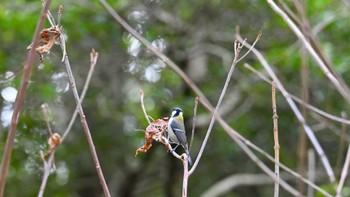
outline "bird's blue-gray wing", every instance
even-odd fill
[[[187,140],[185,131],[182,130],[178,128],[173,128],[173,131],[181,144],[181,145],[186,146],[187,144]]]

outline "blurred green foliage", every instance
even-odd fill
[[[148,127],[139,103],[139,89],[145,92],[145,103],[149,114],[155,119],[169,116],[172,108],[178,106],[184,109],[187,131],[191,129],[195,94],[179,77],[119,26],[98,2],[82,0],[74,1],[54,1],[50,9],[55,17],[60,3],[64,9],[61,22],[67,37],[67,50],[78,87],[81,91],[89,68],[89,53],[93,47],[100,54],[93,78],[83,105],[105,177],[113,196],[181,196],[182,167],[180,162],[164,151],[160,144],[154,143],[150,151],[134,157],[135,150],[144,144],[144,133],[138,130]],[[261,29],[263,36],[257,47],[273,67],[281,81],[292,94],[301,97],[301,84],[302,61],[300,43],[282,19],[263,1],[250,0],[173,1],[152,0],[136,1],[117,0],[110,3],[118,13],[155,45],[164,49],[164,53],[187,73],[211,101],[215,105],[221,91],[232,59],[235,27],[239,25],[241,34],[252,42]],[[63,133],[75,108],[75,104],[61,60],[62,56],[59,46],[55,45],[49,54],[45,55],[44,62],[36,61],[20,118],[6,187],[5,196],[34,196],[38,193],[43,173],[43,164],[38,152],[48,150],[47,140],[49,133],[40,106],[45,102],[49,107],[51,124],[56,132]],[[251,53],[237,66],[223,104],[223,117],[231,126],[256,145],[273,155],[273,143],[271,97],[271,87],[243,66],[243,61],[264,72],[260,64]],[[11,0],[0,3],[0,92],[7,87],[19,88],[26,55],[41,9],[40,1]],[[55,166],[46,187],[45,196],[101,196],[102,192],[85,136],[78,118],[67,139],[56,151]],[[235,173],[262,173],[255,163],[248,158],[219,126],[215,126],[199,166],[189,181],[189,196],[199,196],[214,183]],[[306,16],[312,27],[333,16],[337,19],[325,26],[317,36],[322,46],[337,70],[349,85],[349,44],[350,26],[348,8],[340,1],[306,1]],[[348,112],[350,106],[343,99],[309,56],[308,59],[310,104],[338,116],[343,112]],[[297,152],[301,128],[282,95],[277,92],[281,162],[296,170],[300,162]],[[307,112],[307,123],[315,129],[317,137],[333,167],[336,168],[338,158],[340,124],[326,120],[311,112]],[[195,159],[205,134],[211,115],[200,105],[197,116],[198,123],[191,153]],[[261,186],[240,186],[224,196],[273,196],[273,184]],[[8,128],[4,116],[6,110],[14,105],[1,97],[0,152],[2,156]],[[328,179],[318,158],[316,169],[320,174],[316,181],[317,185],[328,185]],[[273,169],[273,164],[259,155],[262,160]],[[282,188],[279,196],[291,196]],[[12,72],[16,77],[9,78],[5,72]],[[324,186],[325,190],[334,193],[333,188]],[[294,180],[289,183],[296,187],[298,183]],[[341,162],[346,150],[341,150]],[[287,2],[289,6],[295,11],[292,2]],[[308,150],[314,147],[307,141]]]

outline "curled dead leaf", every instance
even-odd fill
[[[169,149],[162,137],[164,137],[164,133],[167,132],[168,117],[163,117],[165,118],[158,119],[154,121],[148,126],[147,127],[145,133],[145,141],[146,139],[145,145],[144,145],[136,150],[135,156],[137,156],[139,152],[146,152],[150,149],[152,145],[152,141],[155,140],[163,144],[167,151],[169,151]]]
[[[43,58],[43,54],[45,53],[49,53],[51,48],[52,48],[55,43],[60,36],[60,32],[58,28],[59,28],[57,25],[56,27],[52,27],[45,29],[43,29],[40,33],[40,37],[42,38],[38,41],[38,45],[35,50],[40,55],[40,59],[42,62]],[[26,48],[29,50],[32,48],[33,43]]]
[[[52,134],[48,140],[48,144],[50,145],[50,150],[51,150],[57,147],[61,142],[61,136],[57,133],[53,133],[55,134]]]

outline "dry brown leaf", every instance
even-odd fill
[[[169,149],[167,145],[164,141],[162,137],[163,137],[165,132],[167,132],[168,117],[163,117],[165,118],[158,119],[152,122],[146,129],[145,134],[145,138],[146,142],[145,145],[144,145],[136,150],[136,152],[135,156],[137,156],[139,152],[146,152],[150,149],[152,145],[152,141],[155,140],[163,144],[167,151],[169,151]]]
[[[55,134],[52,134],[48,140],[48,143],[50,147],[49,150],[48,149],[45,153],[42,151],[40,151],[40,155],[43,160],[45,160],[45,157],[51,153],[54,149],[58,147],[59,144],[60,146],[61,140],[61,136],[57,133],[53,133]]]
[[[60,32],[57,26],[56,27],[52,27],[45,29],[43,29],[40,33],[41,38],[38,42],[38,45],[36,49],[35,48],[36,52],[40,55],[40,59],[42,62],[43,58],[43,54],[45,53],[49,53],[51,48],[52,48],[56,41],[60,36]],[[33,43],[26,48],[29,50],[32,48]]]

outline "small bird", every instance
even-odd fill
[[[189,153],[188,146],[185,129],[183,117],[183,111],[179,108],[174,108],[171,116],[168,123],[168,141],[169,139],[174,143],[178,145],[171,151],[174,151],[180,144],[185,150],[186,154],[187,154],[190,165],[192,165],[192,160]]]

